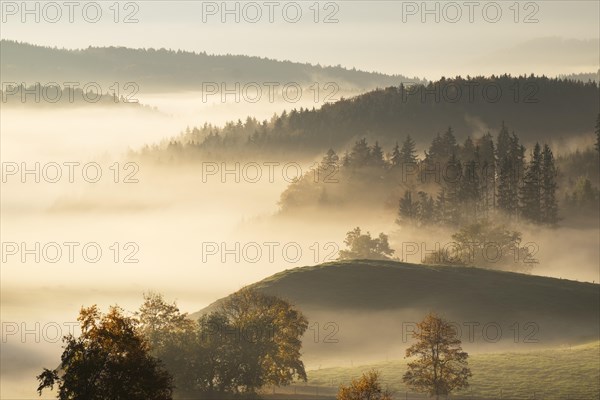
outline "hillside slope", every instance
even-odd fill
[[[410,339],[407,333],[428,311],[435,311],[457,324],[465,347],[485,351],[495,351],[597,340],[600,317],[600,285],[545,277],[466,267],[426,266],[389,261],[353,260],[292,269],[274,275],[250,286],[268,294],[276,295],[291,301],[308,316],[310,326],[304,339],[306,361],[324,365],[334,365],[352,360],[379,360],[402,354]],[[218,307],[220,300],[191,316],[195,318]]]

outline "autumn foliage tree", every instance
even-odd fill
[[[379,372],[375,370],[372,370],[363,374],[360,378],[352,380],[349,386],[340,386],[337,396],[337,400],[392,400],[391,394],[388,391],[383,389],[379,380]]]
[[[158,294],[147,295],[139,313],[142,330],[152,345],[151,352],[162,360],[173,375],[177,389],[176,395],[188,398],[228,398],[232,395],[251,393],[266,385],[287,385],[295,379],[306,380],[306,373],[300,352],[302,344],[301,338],[308,326],[306,318],[288,302],[277,297],[264,294],[251,288],[244,288],[225,299],[211,312],[204,315],[197,321],[190,320],[186,313],[181,313],[175,304],[168,303]]]
[[[197,323],[191,319],[186,313],[182,313],[174,302],[169,304],[160,293],[149,293],[144,295],[144,302],[136,314],[138,318],[140,330],[149,343],[151,355],[159,359],[164,363],[165,367],[173,376],[177,396],[194,394],[186,392],[197,385],[198,375],[206,368],[205,353],[197,338]]]
[[[218,336],[231,356],[228,360],[236,366],[236,374],[231,381],[231,386],[227,389],[252,393],[265,385],[287,385],[295,379],[307,380],[304,364],[301,359],[302,336],[308,327],[308,321],[302,313],[286,301],[275,296],[268,295],[251,288],[244,288],[227,298],[211,316],[220,320],[220,324],[212,325],[219,330],[213,336]]]
[[[171,375],[162,366],[160,361],[150,355],[148,344],[137,328],[135,319],[125,316],[119,307],[111,307],[108,313],[103,315],[96,306],[82,308],[78,320],[81,325],[81,335],[76,338],[71,335],[64,337],[65,344],[59,367],[53,370],[45,369],[37,378],[40,383],[38,389],[40,396],[44,389],[52,389],[57,386],[59,400],[81,399],[90,400],[171,400],[173,388]]]
[[[417,325],[417,329],[411,336],[418,341],[406,349],[406,357],[417,357],[408,363],[408,369],[402,379],[409,387],[418,392],[426,393],[439,399],[439,395],[446,396],[455,390],[459,390],[468,387],[468,378],[472,375],[467,362],[468,354],[462,350],[460,340],[456,335],[456,331],[451,324],[434,313],[430,313]]]

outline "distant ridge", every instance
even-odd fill
[[[281,83],[294,82],[302,85],[317,82],[323,83],[331,81],[338,83],[341,88],[366,90],[393,85],[398,85],[402,82],[417,82],[421,80],[400,75],[391,75],[330,66],[325,67],[303,63],[240,55],[209,55],[204,52],[198,53],[180,50],[154,49],[135,49],[123,47],[91,47],[75,50],[53,48],[7,40],[0,40],[0,49],[2,56],[0,67],[4,81],[48,82],[91,81],[106,84],[129,81],[136,82],[142,92],[157,91],[189,91],[202,89],[202,82],[260,82],[277,82]]]

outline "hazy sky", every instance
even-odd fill
[[[34,11],[37,3],[39,22],[35,21],[36,13],[24,14],[21,2],[2,1],[2,38],[60,47],[79,48],[94,46],[160,47],[200,51],[217,54],[242,54],[326,65],[333,65],[436,79],[439,75],[510,73],[544,73],[549,75],[578,72],[596,72],[600,63],[599,20],[600,6],[598,1],[525,1],[445,2],[359,1],[317,2],[311,1],[235,2],[169,1],[120,1],[117,15],[114,1],[78,2],[72,13],[73,23],[69,22],[69,8],[58,1],[59,8],[44,2],[27,2],[27,7]],[[95,18],[98,3],[102,11],[97,22],[91,23]],[[139,22],[124,23],[127,16]],[[224,14],[225,6],[236,13]]]

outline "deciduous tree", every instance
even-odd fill
[[[372,370],[364,374],[359,379],[353,379],[348,386],[340,386],[337,396],[337,400],[391,400],[392,396],[388,391],[383,389],[379,380],[379,372]]]
[[[60,366],[53,370],[45,369],[37,378],[40,383],[38,389],[40,396],[44,389],[53,389],[55,384],[58,388],[58,399],[63,400],[77,399],[94,400],[171,400],[173,388],[171,375],[162,367],[161,362],[149,354],[149,346],[137,328],[135,319],[125,316],[120,308],[112,306],[106,315],[101,314],[96,306],[81,309],[78,320],[81,324],[81,335],[77,338],[71,335],[64,337],[65,345]]]
[[[439,399],[439,396],[446,396],[453,391],[468,387],[468,380],[472,375],[467,362],[468,354],[462,350],[460,339],[456,336],[456,331],[451,324],[434,313],[430,313],[417,325],[417,329],[412,335],[417,341],[406,350],[406,357],[417,357],[408,363],[408,369],[402,380],[415,391],[426,393]]]
[[[344,242],[349,248],[348,250],[340,250],[339,255],[339,259],[377,259],[375,260],[389,259],[395,251],[389,247],[388,236],[382,233],[376,238],[372,238],[370,233],[362,234],[360,227],[357,227],[348,233]]]

